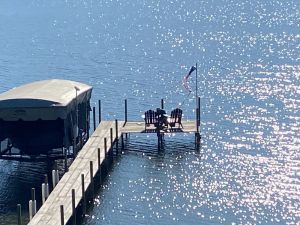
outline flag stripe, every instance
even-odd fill
[[[192,91],[187,82],[187,81],[189,77],[192,73],[192,72],[196,70],[196,67],[194,66],[192,66],[188,74],[184,77],[183,81],[183,85],[185,88],[186,89],[190,92],[192,92]]]

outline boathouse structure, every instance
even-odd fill
[[[17,87],[0,94],[0,139],[1,145],[0,157],[15,158],[19,156],[33,156],[35,157],[43,155],[50,156],[53,154],[61,153],[65,149],[73,149],[72,154],[76,153],[76,149],[80,148],[89,137],[90,105],[90,101],[92,90],[91,86],[78,82],[68,80],[52,79],[33,82]]]

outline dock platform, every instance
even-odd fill
[[[164,129],[157,132],[155,128],[148,127],[145,131],[145,124],[143,121],[139,122],[111,121],[102,121],[100,123],[76,157],[66,172],[52,191],[47,199],[29,223],[29,225],[52,225],[69,224],[74,214],[74,208],[76,213],[76,209],[82,202],[82,200],[86,199],[85,192],[94,184],[94,180],[105,159],[112,153],[112,145],[117,144],[122,135],[126,133],[157,133],[161,134],[179,132],[197,133],[196,125],[196,121],[182,121],[182,128]],[[75,194],[75,198],[72,199],[72,189]]]

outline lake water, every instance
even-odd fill
[[[164,151],[157,153],[155,136],[131,135],[123,154],[114,165],[113,169],[85,219],[84,224],[289,224],[299,224],[300,218],[300,59],[300,2],[296,0],[279,1],[263,0],[222,0],[218,1],[166,0],[109,0],[0,0],[0,92],[31,81],[54,78],[69,79],[84,82],[93,86],[92,105],[101,99],[103,108],[103,120],[123,119],[123,100],[128,98],[129,120],[140,120],[143,112],[149,109],[158,107],[162,97],[166,100],[165,108],[169,111],[181,104],[186,119],[193,119],[195,102],[194,91],[190,96],[182,85],[182,79],[193,65],[198,62],[198,92],[201,98],[201,121],[202,145],[200,153],[194,152],[194,135],[177,135],[166,138]],[[13,162],[0,160],[0,224],[16,224],[16,204],[22,203],[25,219],[31,187],[39,188],[45,173],[49,173],[53,167],[52,163],[35,163]],[[191,86],[195,91],[195,73],[188,79]]]

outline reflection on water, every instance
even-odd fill
[[[195,102],[193,94],[188,97],[181,84],[182,79],[192,64],[198,61],[199,91],[201,97],[202,143],[201,155],[194,153],[193,135],[166,137],[165,151],[157,155],[155,136],[131,137],[127,150],[115,166],[85,223],[96,224],[100,221],[105,224],[151,223],[166,224],[229,224],[297,224],[300,219],[299,195],[300,181],[300,111],[300,85],[299,46],[300,2],[295,0],[284,1],[244,0],[197,1],[183,0],[150,1],[140,0],[124,1],[120,0],[70,1],[54,0],[50,2],[43,0],[2,0],[0,6],[0,92],[32,80],[55,78],[70,79],[85,82],[94,86],[92,104],[101,98],[103,106],[103,118],[108,120],[123,118],[123,99],[128,98],[128,120],[140,120],[140,114],[149,109],[158,107],[160,98],[166,99],[167,112],[183,103],[184,118],[193,119]],[[29,190],[33,184],[42,182],[43,175],[52,169],[44,164],[31,165],[26,163],[0,161],[0,173],[3,178],[0,182],[0,223],[11,224],[15,220],[6,215],[15,215],[15,205],[21,201],[25,204],[29,199]],[[191,76],[189,80],[191,87],[195,87],[195,77]]]

